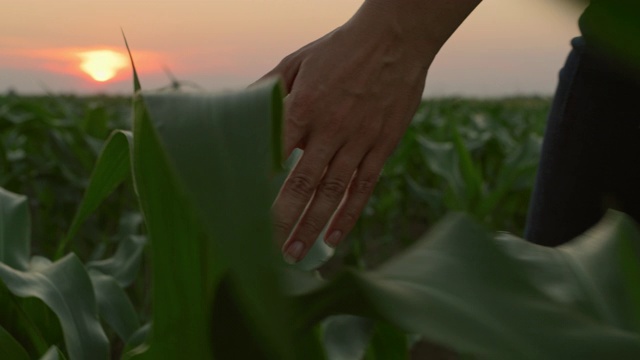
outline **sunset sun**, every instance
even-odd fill
[[[115,51],[109,50],[96,50],[92,51],[88,51],[77,53],[81,60],[80,69],[96,81],[101,82],[105,82],[115,77],[119,71],[127,67],[128,65],[127,57],[124,55]]]

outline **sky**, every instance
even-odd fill
[[[0,0],[0,93],[12,89],[20,93],[131,93],[131,71],[122,57],[126,51],[120,30],[126,34],[140,75],[143,88],[154,89],[169,85],[166,68],[178,79],[197,83],[200,87],[213,91],[224,91],[244,88],[275,66],[283,57],[344,23],[361,6],[362,0],[211,0],[205,1],[127,0]],[[577,21],[581,9],[553,0],[484,0],[441,50],[429,71],[425,93],[427,97],[450,96],[488,97],[522,95],[551,95],[555,89],[557,74],[569,50],[569,39],[578,35]],[[105,70],[100,61],[117,64],[114,75]],[[94,72],[94,79],[82,69]]]

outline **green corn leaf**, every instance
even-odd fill
[[[448,204],[454,210],[469,210],[470,205],[467,201],[464,179],[460,173],[459,162],[454,144],[450,142],[438,142],[430,140],[423,136],[417,137],[421,148],[421,153],[428,168],[435,174],[443,178],[448,190],[449,200]]]
[[[30,358],[28,354],[22,345],[10,334],[0,325],[0,353],[4,359],[19,360],[29,360]]]
[[[30,358],[37,355],[45,352],[48,348],[50,343],[58,341],[62,342],[63,338],[57,318],[44,303],[34,298],[19,298],[13,295],[0,279],[0,321],[7,331],[14,337],[20,340],[25,349],[29,352]]]
[[[27,197],[11,193],[0,187],[0,262],[12,268],[19,270],[25,270],[28,265],[28,260],[30,249],[30,221],[27,203]]]
[[[171,359],[187,358],[208,359],[212,358],[208,326],[209,313],[207,297],[208,284],[204,272],[205,260],[215,261],[200,247],[204,242],[203,233],[183,192],[176,182],[174,172],[169,166],[165,155],[150,121],[143,100],[138,96],[134,101],[135,120],[134,127],[133,167],[134,181],[151,244],[153,284],[153,327],[149,340],[149,344],[130,352],[126,355],[152,359],[162,358]]]
[[[367,273],[348,271],[339,276],[323,289],[299,296],[297,323],[303,328],[330,314],[349,313],[386,321],[408,332],[421,334],[433,341],[465,354],[494,359],[604,358],[614,353],[619,358],[632,358],[640,354],[640,336],[637,330],[637,285],[640,281],[639,262],[637,248],[640,244],[640,235],[632,222],[621,213],[610,213],[607,218],[586,235],[559,249],[545,249],[517,238],[494,240],[484,229],[462,216],[449,217],[411,248],[376,271]]]
[[[0,263],[0,278],[14,295],[21,297],[36,297],[43,301],[57,315],[64,333],[65,342],[70,358],[74,360],[90,358],[99,359],[107,359],[109,353],[108,342],[97,316],[97,308],[92,286],[86,271],[75,255],[71,254],[50,265],[36,270],[19,271]]]
[[[149,335],[151,329],[151,325],[152,324],[148,323],[143,325],[134,332],[129,338],[126,345],[123,358],[127,358],[131,356],[135,353],[146,351],[147,346],[144,345]],[[142,346],[142,349],[137,348]],[[133,353],[129,354],[130,350]]]
[[[29,264],[25,264],[24,260],[28,246],[19,242],[30,242],[29,215],[27,207],[23,205],[25,198],[0,189],[0,208],[4,210],[0,215],[0,234],[3,234],[1,247],[20,250],[6,252],[3,260],[0,264],[0,279],[11,293],[19,297],[34,297],[43,301],[57,316],[64,333],[64,338],[67,350],[72,360],[85,358],[106,359],[109,353],[108,342],[97,317],[97,308],[92,286],[87,272],[75,255],[71,254],[54,263],[40,257],[34,257]],[[11,243],[12,247],[4,246]]]
[[[122,34],[125,45],[130,58],[131,65],[132,67],[133,77],[134,93],[138,93],[141,89],[141,85],[138,74],[136,70],[135,65],[131,51],[123,29],[121,29]]]
[[[469,205],[469,210],[474,210],[478,203],[483,192],[483,186],[484,182],[482,178],[481,172],[474,163],[471,154],[461,137],[455,121],[450,123],[453,141],[457,156],[461,175],[464,180],[464,186],[466,197],[466,201]]]
[[[121,240],[118,244],[117,250],[113,256],[107,259],[88,262],[86,266],[90,269],[99,271],[104,274],[112,276],[121,288],[131,285],[138,275],[141,264],[143,253],[146,243],[146,237],[132,235]]]
[[[134,129],[134,177],[152,246],[154,282],[154,320],[148,357],[161,354],[166,358],[185,358],[185,349],[193,349],[192,357],[209,358],[214,355],[224,359],[234,355],[221,348],[213,349],[208,338],[211,315],[210,307],[215,296],[215,287],[227,270],[232,284],[229,289],[250,329],[263,357],[283,359],[293,358],[294,350],[286,323],[285,300],[278,290],[277,270],[283,263],[271,240],[271,231],[268,213],[271,203],[270,179],[275,169],[280,171],[279,156],[279,131],[282,101],[279,83],[272,81],[237,94],[212,95],[204,94],[145,94],[136,101],[136,117]],[[216,321],[213,326],[224,326],[230,321],[243,321],[230,316],[227,320]],[[187,329],[184,334],[188,339],[176,336],[176,327]]]
[[[410,358],[407,335],[404,332],[393,326],[383,322],[378,322],[374,329],[371,342],[366,355],[365,360],[375,360],[396,359],[400,360],[404,359],[408,360]]]
[[[100,316],[116,333],[126,344],[130,338],[140,327],[138,316],[132,304],[124,290],[113,277],[104,274],[96,270],[90,270],[89,274],[95,294],[98,306]]]
[[[640,289],[637,282],[640,277],[640,238],[635,224],[620,213],[610,212],[600,223],[571,242],[555,248],[535,246],[522,241],[511,235],[503,234],[497,238],[508,254],[519,260],[522,269],[533,283],[559,302],[567,304],[592,318],[622,330],[640,334]]]
[[[133,140],[131,132],[123,131],[114,131],[107,140],[102,152],[97,161],[90,179],[89,185],[74,218],[66,236],[60,244],[57,253],[56,258],[60,257],[65,251],[68,245],[75,235],[84,221],[91,215],[104,200],[119,185],[130,175],[130,148]]]
[[[41,360],[66,360],[66,359],[62,353],[56,346],[51,346],[47,351],[40,359]]]
[[[374,329],[374,322],[370,319],[349,315],[337,315],[327,318],[322,323],[323,335],[323,344],[328,359],[335,360],[359,360],[363,359],[370,344]]]

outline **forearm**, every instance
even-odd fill
[[[393,34],[398,40],[416,47],[416,51],[420,52],[423,57],[430,62],[444,44],[459,26],[482,0],[366,0],[355,16],[368,18],[372,25],[377,24]]]

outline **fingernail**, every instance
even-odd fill
[[[330,246],[334,248],[337,247],[338,244],[341,239],[342,235],[342,232],[340,231],[334,231],[327,239],[326,237],[325,243]]]
[[[304,245],[302,242],[298,241],[294,241],[293,243],[288,246],[283,256],[284,257],[284,261],[289,264],[294,264],[298,262],[300,257],[301,256],[304,249]]]

